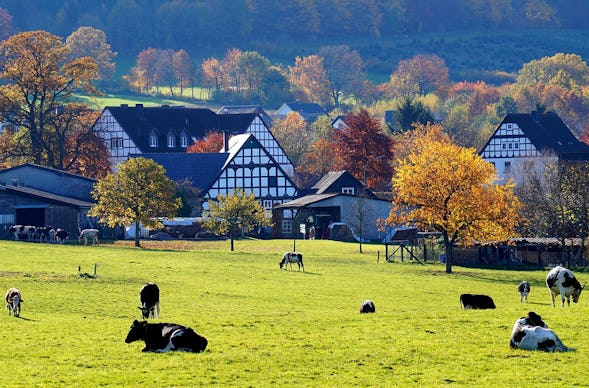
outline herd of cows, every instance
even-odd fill
[[[527,316],[519,318],[514,325],[510,340],[510,347],[515,349],[536,350],[551,352],[562,351],[570,351],[575,349],[565,346],[555,333],[542,320],[541,316],[531,310]],[[546,284],[550,291],[553,307],[555,307],[555,297],[560,295],[562,308],[566,299],[568,307],[570,305],[570,299],[572,295],[573,302],[577,304],[580,294],[584,288],[575,277],[572,271],[557,265],[549,271],[546,278]],[[460,298],[461,306],[465,309],[492,309],[496,307],[491,297],[484,295],[462,294]],[[517,285],[520,296],[520,302],[526,301],[531,289],[530,285],[526,280]]]
[[[155,283],[147,283],[141,287],[139,294],[141,313],[144,321],[134,320],[125,339],[126,343],[142,340],[146,343],[143,352],[162,352],[175,351],[202,352],[207,348],[208,341],[189,327],[173,323],[148,323],[148,319],[160,318],[160,289]],[[530,311],[527,316],[517,319],[514,325],[510,340],[510,347],[515,349],[536,350],[550,352],[575,350],[564,345],[555,333],[551,330],[537,313]],[[560,295],[562,308],[566,299],[568,307],[572,296],[573,303],[577,303],[581,293],[584,288],[575,277],[572,271],[557,265],[549,271],[546,278],[546,284],[550,291],[553,307],[555,307],[555,298]],[[460,294],[460,303],[463,309],[496,309],[495,303],[489,295],[468,294]],[[6,306],[9,314],[19,318],[23,301],[20,291],[15,288],[9,288],[5,296]],[[279,263],[279,267],[286,269],[288,263],[292,271],[292,263],[296,263],[304,270],[302,253],[286,252]],[[98,230],[91,229],[82,231],[80,238],[86,245],[89,239],[98,243]],[[526,301],[531,289],[530,285],[526,280],[517,285],[520,296],[520,302]],[[365,300],[360,307],[360,313],[375,313],[376,309],[373,301]]]
[[[35,242],[58,243],[62,243],[69,237],[69,233],[61,228],[56,228],[48,226],[14,225],[8,228],[9,233],[13,236],[15,241],[28,241]]]

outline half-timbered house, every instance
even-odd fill
[[[578,140],[557,114],[553,112],[542,113],[534,111],[529,114],[507,114],[478,154],[485,160],[493,163],[500,179],[505,182],[512,177],[517,184],[522,181],[524,174],[532,168],[542,168],[546,161],[564,161],[589,160],[589,146]]]
[[[252,193],[268,211],[276,205],[289,201],[297,197],[297,188],[288,174],[256,137],[252,133],[233,136],[228,141],[227,148],[218,153],[162,153],[135,155],[150,158],[165,168],[167,176],[174,181],[190,180],[193,186],[200,190],[200,196],[204,199],[203,208],[207,208],[207,201],[216,200],[217,194],[225,195],[233,193],[238,188],[243,189],[247,194]]]
[[[146,107],[139,103],[134,106],[123,105],[116,107],[105,107],[101,115],[94,125],[94,129],[105,141],[110,152],[110,159],[115,167],[117,163],[127,160],[129,156],[150,153],[185,153],[187,148],[196,141],[203,138],[210,131],[217,131],[232,135],[252,133],[289,177],[293,176],[294,168],[291,162],[278,143],[259,113],[225,113],[219,114],[205,108],[192,108],[172,106]]]

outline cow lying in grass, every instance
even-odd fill
[[[375,313],[375,306],[372,300],[366,300],[361,304],[360,309],[360,313]]]
[[[491,297],[486,295],[468,294],[461,294],[460,297],[460,303],[464,309],[495,309],[496,307]]]
[[[300,272],[301,266],[304,272],[303,257],[301,253],[293,252],[285,252],[282,259],[279,263],[280,270],[284,267],[286,269],[287,264],[290,264],[290,268],[292,271],[292,263],[297,263]]]
[[[10,316],[11,312],[14,317],[19,317],[21,309],[21,303],[23,303],[22,297],[20,291],[15,288],[9,288],[5,296],[6,307]]]
[[[208,342],[205,338],[196,333],[193,329],[180,325],[172,323],[149,323],[146,321],[139,321],[135,320],[132,324],[125,340],[126,343],[142,340],[145,342],[145,348],[141,351],[146,352],[156,352],[161,353],[171,351],[201,352],[206,349]]]
[[[514,349],[533,350],[538,350],[548,352],[561,352],[574,350],[565,346],[554,332],[542,321],[541,316],[531,310],[526,317],[522,317],[515,322],[510,339],[510,347]]]

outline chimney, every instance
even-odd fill
[[[229,144],[229,135],[225,129],[222,133],[223,133],[223,142],[224,152],[228,152]]]

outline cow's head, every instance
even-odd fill
[[[134,320],[132,324],[125,340],[126,343],[130,343],[138,340],[142,340],[145,338],[145,334],[147,325],[147,321],[141,321]]]
[[[286,261],[287,260],[283,258],[279,263],[280,270],[281,269],[282,269],[285,264]]]
[[[155,306],[151,306],[143,305],[145,306],[141,306],[137,307],[141,310],[142,314],[142,317],[145,319],[149,318],[154,316]]]
[[[586,285],[584,285],[579,288],[577,288],[573,291],[572,296],[574,304],[575,303],[577,303],[581,293],[585,286]]]

